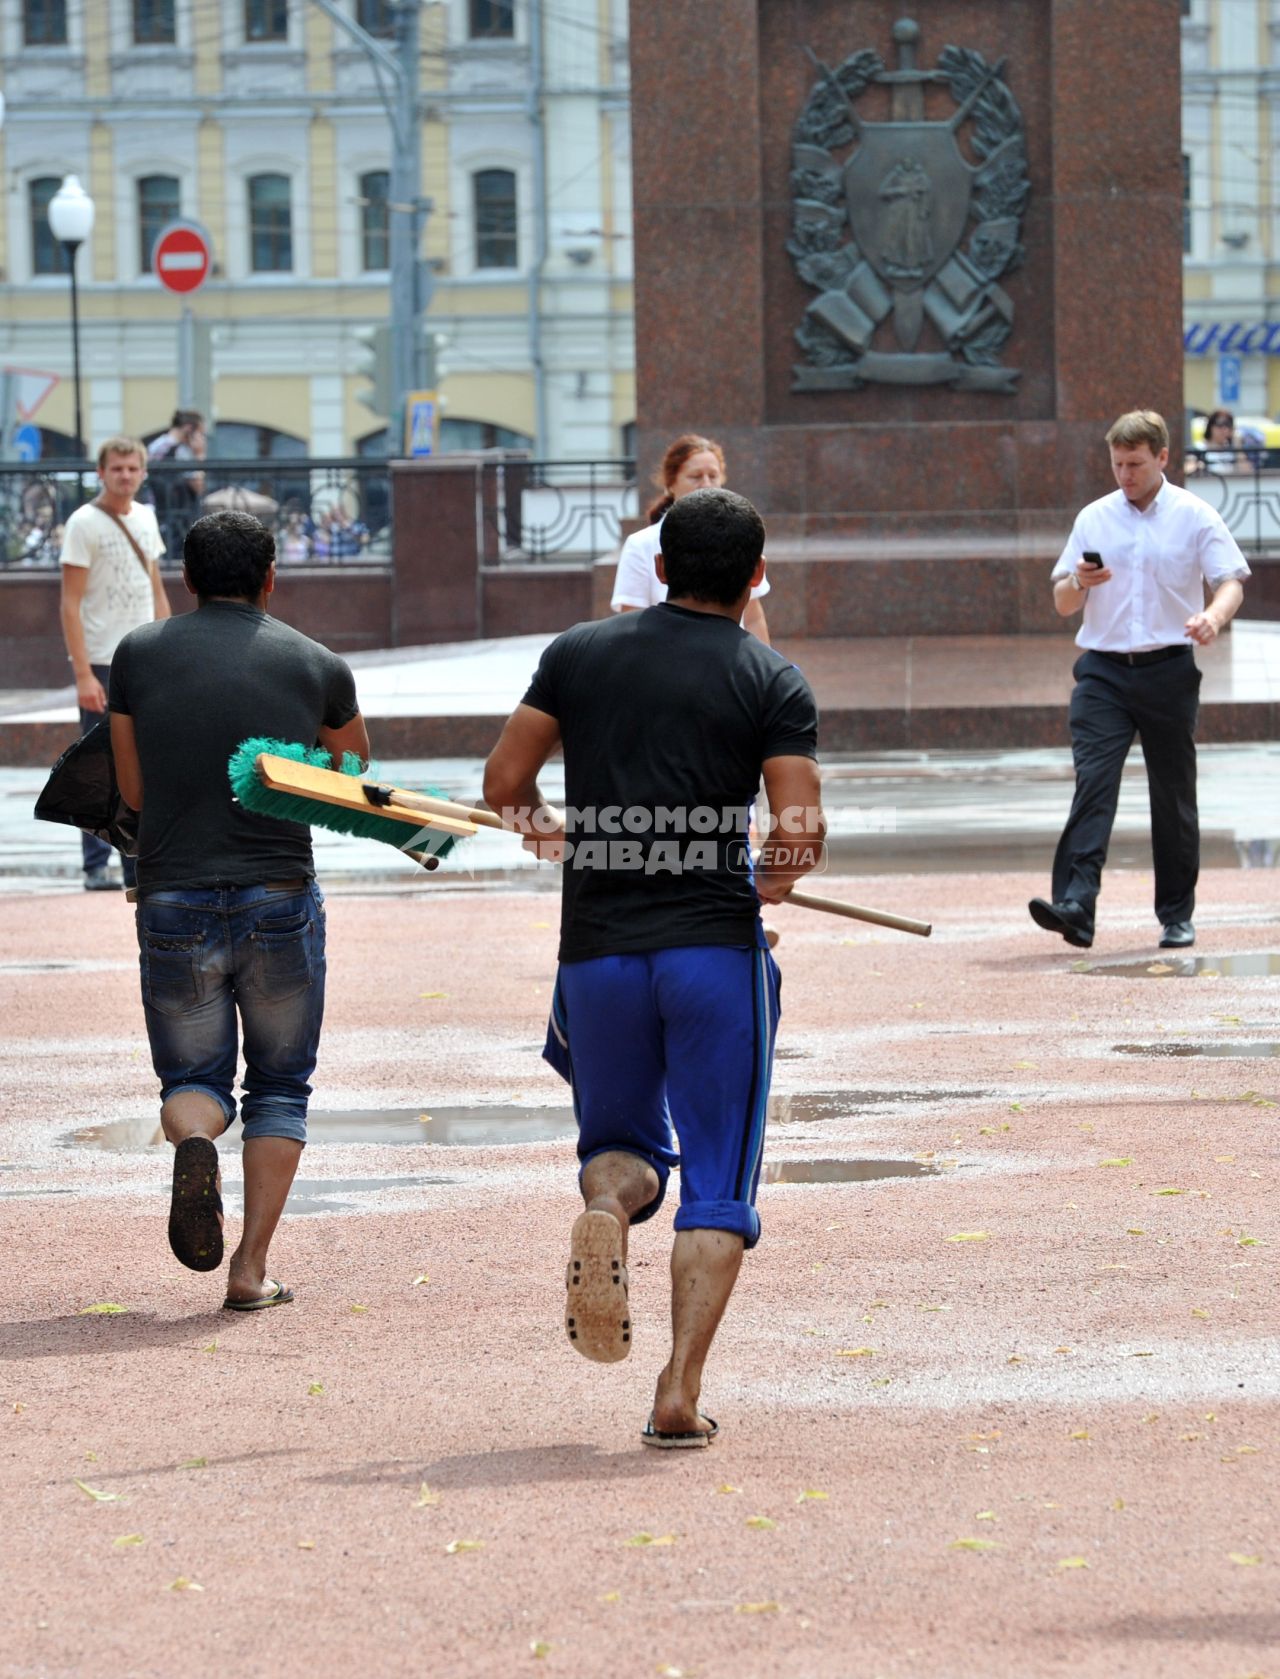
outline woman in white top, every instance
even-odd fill
[[[669,444],[654,482],[662,492],[647,510],[648,527],[630,536],[622,546],[611,603],[614,611],[640,610],[666,600],[667,587],[658,580],[654,561],[660,549],[661,519],[678,498],[697,490],[724,486],[726,471],[723,453],[717,442],[695,434],[684,434]],[[743,627],[767,645],[770,637],[760,598],[771,589],[767,576],[752,593],[742,620]]]

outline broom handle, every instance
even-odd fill
[[[933,924],[881,911],[863,907],[793,889],[779,902],[837,915],[929,938]]]
[[[925,937],[931,936],[932,924],[807,893],[793,890],[781,901],[801,907],[858,920]],[[452,801],[394,788],[396,803],[431,814],[452,816],[476,825],[513,833],[518,831],[507,828],[498,815],[490,811],[473,808]]]

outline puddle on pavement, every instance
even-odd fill
[[[308,1141],[313,1145],[386,1144],[497,1147],[576,1138],[577,1128],[572,1108],[494,1105],[311,1113],[308,1119]],[[852,1090],[776,1094],[770,1098],[769,1122],[776,1125],[798,1125],[853,1118],[865,1109],[893,1104],[982,1100],[992,1093],[976,1089]],[[149,1115],[80,1128],[63,1139],[63,1146],[137,1153],[166,1146],[157,1118]],[[243,1146],[238,1123],[225,1137],[221,1146],[234,1153]]]
[[[761,1184],[818,1184],[875,1181],[892,1178],[916,1178],[942,1175],[942,1168],[912,1160],[894,1159],[844,1159],[766,1160],[762,1167],[760,1180]]]
[[[1176,1041],[1145,1044],[1120,1044],[1113,1046],[1112,1053],[1155,1058],[1190,1058],[1194,1057],[1255,1059],[1280,1058],[1280,1041],[1193,1043]]]
[[[71,1188],[19,1188],[0,1190],[0,1198],[12,1198],[57,1195],[65,1195],[75,1193]]]
[[[1136,962],[1098,963],[1080,966],[1077,971],[1101,976],[1164,979],[1178,977],[1271,977],[1280,975],[1280,952],[1245,952],[1218,956],[1202,955],[1197,956],[1181,955],[1174,951],[1162,951],[1157,954]]]
[[[401,1176],[397,1177],[323,1180],[295,1179],[285,1207],[286,1214],[326,1214],[357,1209],[359,1203],[342,1198],[346,1196],[361,1196],[383,1190],[399,1190],[422,1185],[447,1185],[455,1183],[456,1179],[439,1176]],[[228,1186],[226,1197],[228,1208],[238,1215],[242,1212],[243,1194],[241,1186]]]
[[[78,972],[93,973],[136,970],[136,961],[56,959],[38,960],[31,959],[0,962],[0,975],[13,975]]]

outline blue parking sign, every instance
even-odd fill
[[[1242,362],[1240,356],[1233,354],[1225,354],[1218,357],[1218,400],[1224,407],[1234,407],[1239,403],[1240,397]]]

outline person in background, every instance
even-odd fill
[[[61,625],[75,681],[82,735],[102,720],[107,710],[106,686],[112,657],[121,639],[138,625],[170,617],[170,606],[156,563],[165,551],[154,509],[136,498],[146,477],[147,452],[139,440],[121,436],[105,441],[98,453],[99,497],[70,514],[63,531],[61,550]],[[123,882],[109,870],[112,849],[95,835],[82,834],[84,885],[88,891],[119,890]],[[132,860],[123,858],[124,886],[134,882]]]
[[[660,548],[661,523],[669,509],[682,497],[700,489],[724,487],[726,475],[725,458],[718,443],[691,432],[676,438],[668,447],[654,482],[661,492],[647,510],[648,527],[628,537],[620,554],[611,606],[615,612],[641,610],[667,599],[667,588],[657,577],[654,560]],[[771,590],[767,576],[753,589],[743,618],[743,627],[768,646],[769,632],[761,600]]]
[[[1082,612],[1069,717],[1076,782],[1072,806],[1053,861],[1051,899],[1033,898],[1027,908],[1036,925],[1083,949],[1093,944],[1096,907],[1126,759],[1136,735],[1141,741],[1150,797],[1155,913],[1161,927],[1160,948],[1184,948],[1195,944],[1193,915],[1200,856],[1195,739],[1201,675],[1191,649],[1211,646],[1241,605],[1250,568],[1219,514],[1197,495],[1166,481],[1170,437],[1161,415],[1148,409],[1123,414],[1105,434],[1117,490],[1082,509],[1052,573],[1054,607],[1063,618]]]

